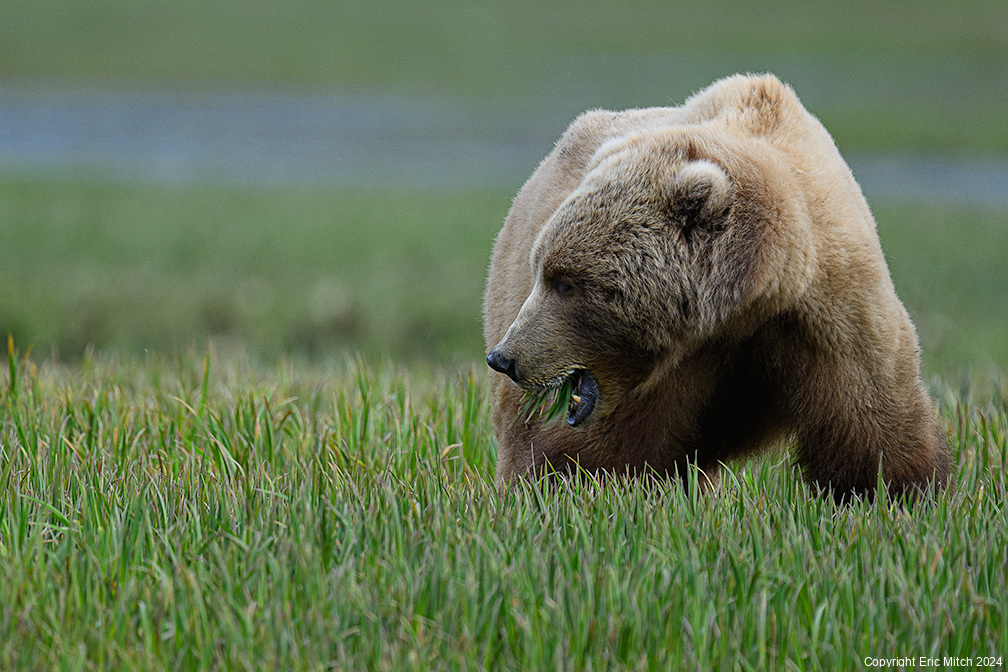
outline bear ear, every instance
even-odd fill
[[[734,193],[732,183],[726,172],[719,166],[708,160],[697,160],[675,166],[671,171],[666,193],[668,214],[673,223],[688,231],[696,226],[713,226],[722,222],[731,209]]]

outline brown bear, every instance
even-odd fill
[[[852,494],[872,496],[879,478],[895,493],[944,486],[950,475],[949,445],[919,376],[919,349],[915,329],[893,286],[868,205],[827,130],[805,109],[791,88],[770,76],[729,76],[676,107],[588,112],[576,119],[518,193],[494,246],[483,307],[489,366],[507,376],[492,376],[492,411],[499,448],[497,479],[500,484],[541,470],[681,474],[693,463],[715,481],[720,463],[788,440],[806,479],[843,499]],[[522,411],[528,395],[564,385],[573,390],[564,422],[545,422]]]

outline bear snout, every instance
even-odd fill
[[[498,349],[494,348],[487,357],[487,364],[494,370],[505,374],[515,382],[518,383],[517,360],[504,356]]]

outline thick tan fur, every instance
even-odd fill
[[[503,374],[491,374],[492,404],[499,449],[497,480],[502,483],[544,467],[670,473],[694,462],[715,479],[719,463],[791,438],[806,480],[832,490],[836,497],[873,493],[879,478],[897,492],[944,485],[951,470],[947,442],[919,376],[919,351],[915,328],[895,293],[866,200],[827,131],[802,105],[792,90],[773,76],[735,76],[716,82],[678,107],[589,112],[577,118],[519,192],[495,244],[484,305],[486,345],[515,363],[518,383],[529,390],[553,383],[576,368],[592,372],[602,389],[599,403],[583,426],[522,420],[522,389]]]

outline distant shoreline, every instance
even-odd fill
[[[447,190],[470,188],[516,189],[526,179],[575,113],[559,103],[548,103],[534,111],[478,107],[444,99],[397,96],[298,95],[286,93],[184,94],[0,87],[0,175],[39,177],[71,175],[116,182],[268,186],[396,187]],[[931,154],[843,152],[870,200],[957,203],[996,207],[1008,205],[1008,157]]]

